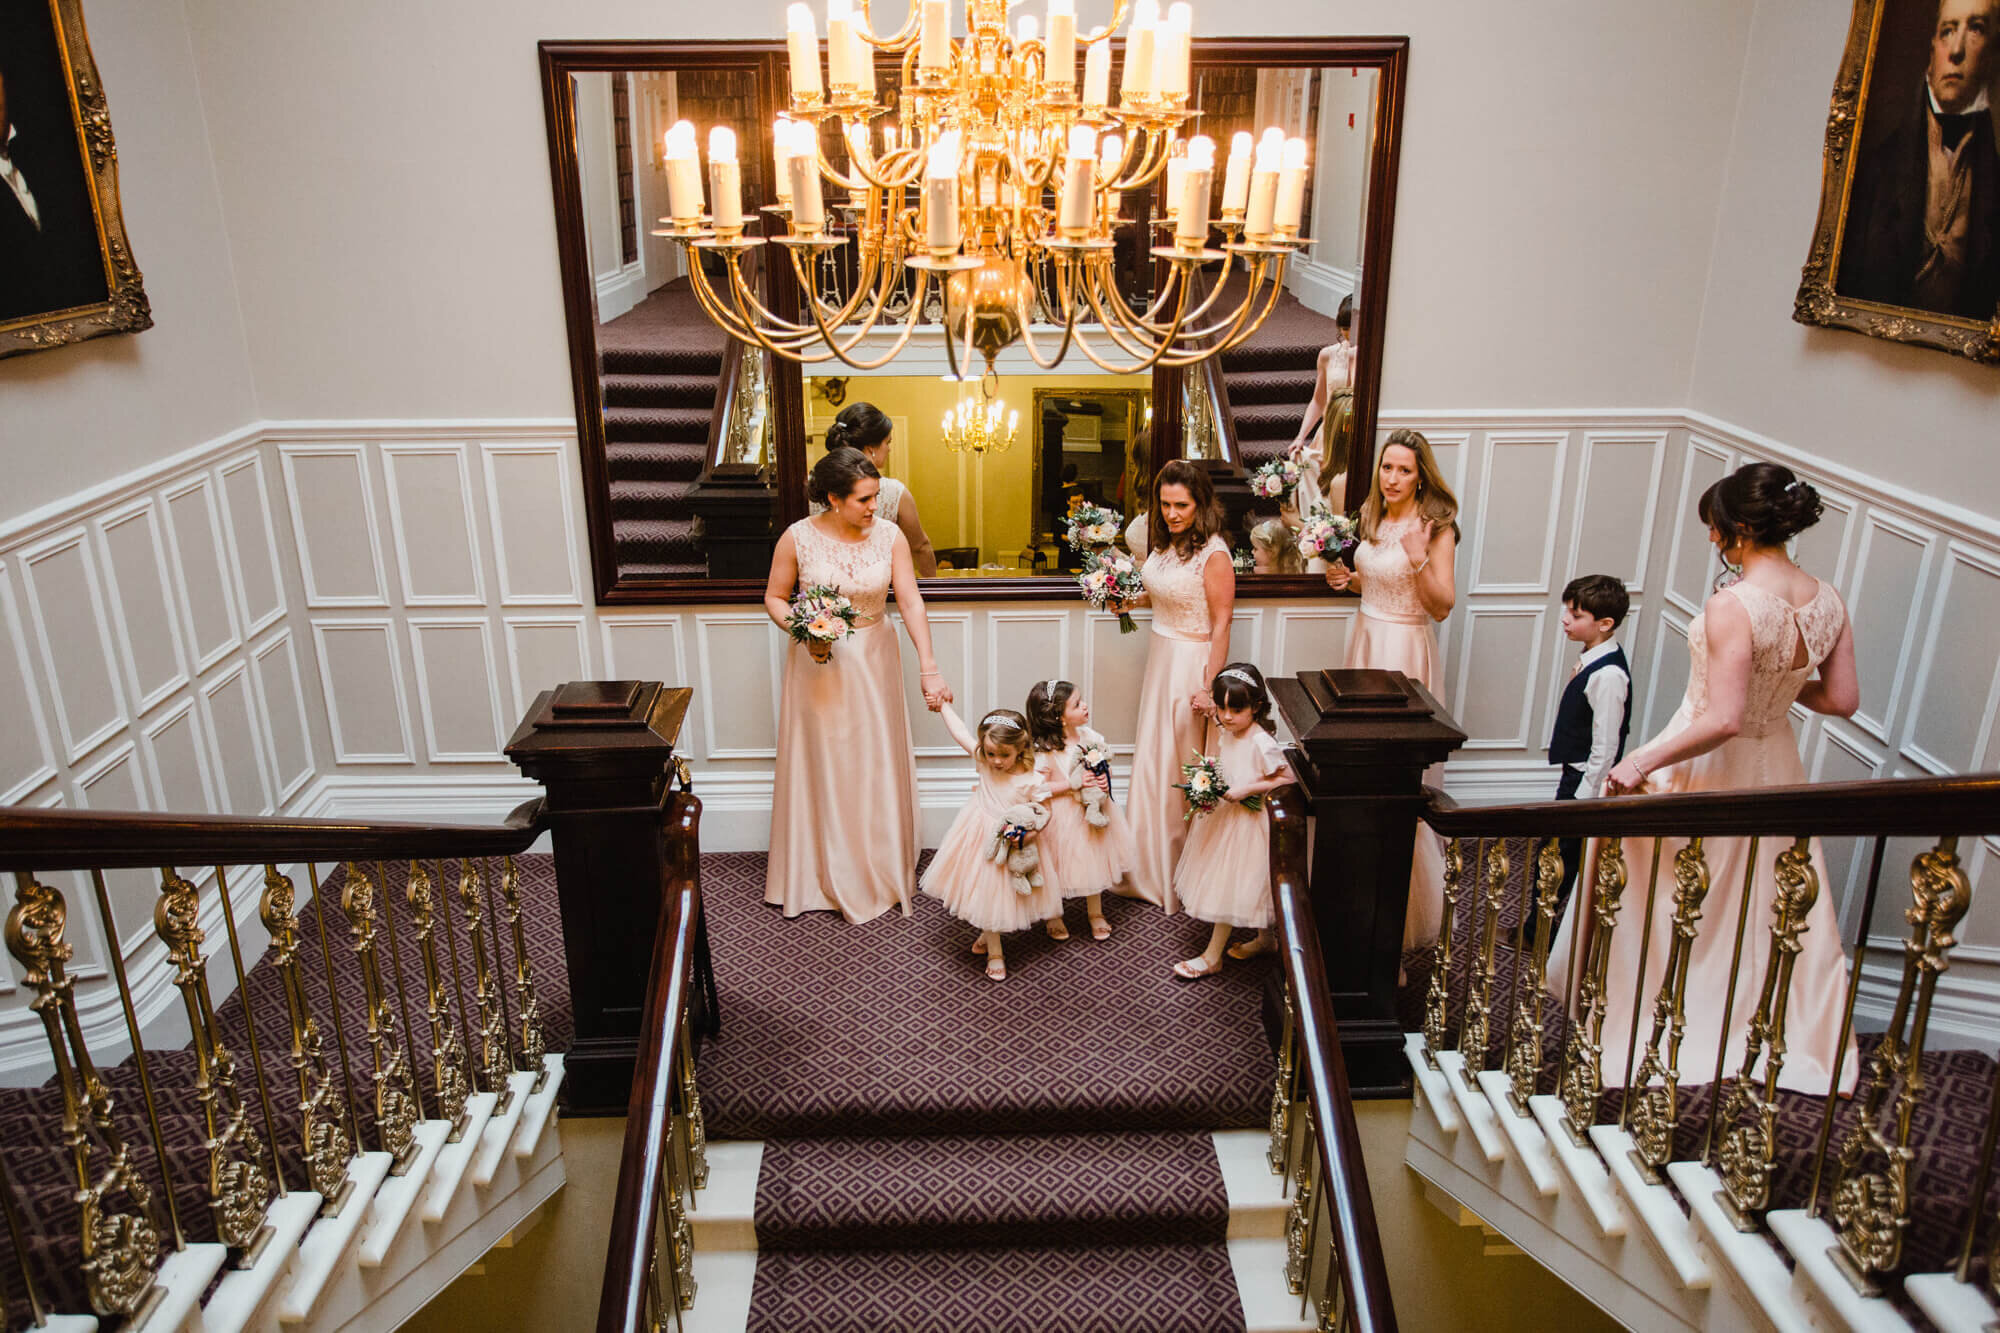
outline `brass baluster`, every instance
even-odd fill
[[[1290,984],[1288,979],[1283,991],[1284,1010],[1268,1119],[1269,1141],[1265,1158],[1274,1175],[1284,1176],[1289,1145],[1290,1109],[1292,1104],[1297,1020]]]
[[[1853,1020],[1869,942],[1879,880],[1886,852],[1886,838],[1878,835],[1874,840],[1874,848],[1852,957],[1841,1031],[1837,1042],[1815,1150],[1813,1176],[1807,1209],[1808,1215],[1817,1217],[1823,1176],[1830,1144],[1847,1046],[1853,1031]],[[1974,1195],[1975,1200],[1983,1198],[1985,1186],[1983,1177]],[[1994,1126],[1989,1124],[1986,1137],[1990,1146]],[[1976,1227],[1977,1207],[1972,1216]]]
[[[133,1315],[132,1325],[142,1325],[166,1294],[153,1283],[160,1239],[148,1188],[138,1175],[112,1117],[113,1102],[89,1054],[73,999],[73,981],[65,968],[74,951],[65,938],[67,908],[62,894],[22,871],[16,875],[16,904],[5,920],[7,949],[22,966],[21,984],[34,994],[28,1007],[42,1019],[62,1096],[62,1131],[70,1157],[80,1215],[81,1270],[90,1303],[98,1315]],[[110,1159],[101,1171],[93,1170],[93,1132]],[[122,1189],[131,1211],[119,1211],[109,1200]]]
[[[476,1030],[467,1007],[467,988],[461,964],[455,931],[453,927],[454,915],[449,891],[442,893],[442,932],[445,938],[452,979],[452,999],[458,1015],[458,1030],[462,1035]],[[466,1054],[466,1069],[472,1088],[480,1091],[480,1072],[468,1050]],[[438,864],[439,883],[443,883],[447,875],[447,862],[441,857]]]
[[[26,1229],[20,1216],[6,1168],[4,1154],[0,1154],[0,1217],[4,1217],[29,1314],[29,1330],[46,1327],[48,1317],[28,1257],[26,1246]],[[4,1315],[8,1300],[6,1283],[0,1281],[0,1315]]]
[[[358,862],[347,862],[343,881],[342,906],[349,919],[351,946],[360,964],[364,991],[365,1029],[373,1065],[374,1108],[378,1148],[394,1156],[393,1174],[404,1174],[416,1158],[417,1146],[413,1131],[421,1113],[409,1090],[411,1076],[404,1051],[396,1041],[395,1018],[382,989],[374,912],[374,885]]]
[[[346,1114],[344,1089],[337,1090],[324,1055],[324,1040],[309,1008],[298,953],[301,943],[294,884],[273,865],[267,865],[258,911],[276,956],[274,965],[283,986],[291,1035],[288,1059],[297,1083],[301,1141],[309,1187],[322,1196],[322,1216],[337,1215],[354,1190],[346,1169],[353,1147],[344,1118]]]
[[[1476,975],[1470,979],[1466,1009],[1457,1048],[1467,1062],[1468,1073],[1486,1068],[1491,1037],[1492,985],[1497,947],[1500,910],[1509,862],[1502,839],[1492,839],[1485,848],[1486,882],[1481,904],[1483,908]]]
[[[1304,1317],[1311,1307],[1311,1284],[1313,1261],[1322,1232],[1321,1217],[1325,1210],[1323,1197],[1325,1185],[1321,1172],[1321,1158],[1316,1146],[1316,1136],[1310,1134],[1306,1155],[1302,1161],[1308,1172],[1308,1186],[1301,1192],[1309,1195],[1302,1249],[1304,1258],[1300,1289],[1301,1296],[1300,1317]]]
[[[546,1051],[546,1039],[525,936],[523,907],[519,891],[519,877],[514,857],[508,856],[503,859],[503,870],[500,881],[503,909],[511,933],[515,959],[515,986],[520,1005],[518,1028],[520,1045],[519,1068],[536,1074],[535,1091],[540,1092],[548,1077],[543,1061]]]
[[[381,886],[380,900],[382,920],[390,945],[390,959],[395,991],[401,1018],[403,1040],[408,1072],[407,1090],[414,1100],[417,1118],[422,1121],[426,1116],[421,1080],[416,1073],[420,1065],[415,1046],[415,1036],[409,997],[410,986],[403,968],[394,903],[395,895],[383,863],[377,861],[375,865],[375,875]]]
[[[1619,1129],[1627,1128],[1634,1096],[1633,1063],[1636,1050],[1642,994],[1652,940],[1651,927],[1657,897],[1658,871],[1663,848],[1663,839],[1653,838],[1646,901],[1641,924],[1640,949],[1637,967],[1633,980],[1633,993],[1624,1068],[1625,1080],[1620,1101]]]
[[[684,1310],[691,1307],[696,1298],[698,1287],[693,1271],[693,1237],[691,1223],[685,1207],[681,1187],[673,1171],[663,1171],[661,1178],[665,1194],[665,1223],[669,1236],[669,1250],[674,1265],[672,1271],[676,1310]],[[681,1323],[677,1312],[676,1325]]]
[[[501,1023],[498,1035],[498,1048],[505,1069],[518,1070],[509,1038],[513,1029],[506,993],[499,910],[494,903],[490,859],[481,857],[478,862],[479,892],[482,899],[483,920],[491,919],[492,930],[485,936],[491,955],[493,991]]]
[[[1577,1009],[1569,1026],[1566,1060],[1560,1091],[1565,1108],[1563,1123],[1572,1140],[1579,1146],[1589,1146],[1584,1130],[1595,1121],[1602,1090],[1602,1032],[1605,1013],[1605,984],[1612,939],[1626,883],[1626,870],[1621,839],[1608,837],[1599,843],[1592,900],[1593,923],[1578,989]],[[1582,935],[1580,913],[1575,934]]]
[[[496,980],[489,965],[484,942],[484,911],[471,861],[462,860],[459,892],[473,965],[478,1025],[474,1034],[477,1053],[476,1066],[487,1089],[500,1094],[500,1101],[494,1115],[505,1115],[512,1102],[512,1090],[507,1081],[507,1058],[505,1038],[505,1020],[497,1001]]]
[[[1743,887],[1739,899],[1739,913],[1710,1089],[1709,1112],[1705,1128],[1701,1160],[1704,1166],[1711,1164],[1715,1127],[1722,1108],[1724,1075],[1734,1004],[1755,880],[1756,861],[1762,835],[1752,835],[1749,841]]]
[[[1535,942],[1528,960],[1528,975],[1525,987],[1518,986],[1513,1030],[1511,1034],[1507,1067],[1510,1078],[1509,1101],[1517,1116],[1531,1117],[1526,1103],[1536,1093],[1542,1060],[1542,1039],[1544,1034],[1548,955],[1555,929],[1556,905],[1563,873],[1558,839],[1546,839],[1538,855],[1531,853],[1530,862],[1535,866],[1534,893],[1523,892],[1536,924]],[[1517,933],[1517,957],[1522,941]]]
[[[1942,837],[1934,848],[1917,856],[1911,870],[1912,905],[1904,917],[1912,929],[1905,942],[1904,971],[1890,1023],[1869,1063],[1868,1085],[1857,1099],[1857,1118],[1837,1157],[1831,1201],[1840,1244],[1833,1258],[1851,1284],[1865,1295],[1877,1294],[1876,1276],[1897,1266],[1911,1215],[1910,1170],[1916,1154],[1909,1144],[1913,1119],[1924,1092],[1923,1062],[1929,1018],[1938,976],[1949,967],[1949,952],[1956,942],[1952,932],[1970,905],[1970,885],[1957,856],[1957,837]],[[1893,1131],[1885,1132],[1877,1120],[1892,1085],[1896,1087]],[[1865,1172],[1858,1169],[1871,1151],[1882,1160],[1883,1169]]]
[[[1298,1123],[1299,1148],[1293,1168],[1293,1195],[1286,1214],[1286,1278],[1289,1291],[1303,1296],[1306,1292],[1313,1218],[1316,1211],[1316,1199],[1314,1167],[1317,1161],[1314,1127],[1310,1116],[1302,1116]]]
[[[1688,969],[1709,884],[1709,871],[1702,848],[1703,838],[1696,836],[1676,853],[1673,866],[1675,883],[1671,943],[1656,1001],[1644,1059],[1630,1085],[1634,1107],[1631,1119],[1635,1164],[1650,1183],[1662,1183],[1661,1169],[1672,1159],[1674,1135],[1678,1125],[1679,1056],[1686,1025],[1685,995]]]
[[[202,1109],[208,1162],[207,1189],[219,1239],[237,1253],[239,1266],[251,1267],[272,1233],[263,1216],[272,1196],[272,1183],[257,1160],[264,1151],[235,1083],[234,1057],[223,1040],[215,1019],[201,948],[206,936],[199,924],[199,901],[196,887],[169,867],[162,868],[160,897],[155,902],[154,923],[174,968],[173,983],[182,993],[196,1059],[196,1095]]]
[[[1723,1120],[1728,1126],[1720,1156],[1724,1189],[1717,1199],[1740,1230],[1755,1229],[1755,1215],[1767,1208],[1776,1147],[1777,1089],[1785,1052],[1785,1020],[1791,976],[1809,910],[1819,893],[1819,878],[1811,862],[1810,840],[1802,836],[1776,858],[1777,893],[1771,927],[1771,958],[1749,1030],[1743,1064],[1724,1101]],[[1761,1083],[1756,1082],[1759,1058],[1765,1058]],[[1745,1109],[1753,1114],[1749,1123],[1742,1123]]]
[[[1448,1039],[1448,980],[1451,961],[1451,936],[1455,924],[1460,885],[1463,872],[1463,855],[1460,838],[1447,839],[1444,854],[1443,890],[1444,898],[1442,929],[1434,950],[1432,970],[1426,993],[1424,1027],[1426,1060],[1437,1069],[1436,1053],[1444,1048]]]
[[[271,1179],[277,1194],[281,1196],[287,1192],[277,1146],[277,1131],[257,1033],[254,1010],[250,995],[225,867],[219,864],[215,868],[219,899],[223,912],[226,934],[244,1015],[246,1040],[249,1046],[254,1080],[258,1090],[272,1172]]]
[[[451,1120],[450,1142],[461,1139],[466,1124],[465,1109],[470,1086],[464,1065],[466,1054],[446,996],[435,947],[435,926],[431,876],[420,860],[411,861],[406,889],[423,977],[425,1010],[431,1038],[431,1067],[439,1118]]]
[[[709,1175],[705,1118],[696,1083],[696,1071],[687,1015],[684,1010],[679,1020],[680,1038],[679,1060],[681,1093],[686,1123],[687,1149],[692,1190],[698,1191],[707,1187]]]
[[[340,1104],[345,1108],[349,1138],[357,1152],[362,1144],[354,1097],[355,1086],[347,1040],[347,1031],[341,1015],[340,990],[334,967],[326,918],[329,905],[321,894],[322,884],[317,875],[316,864],[308,862],[307,867],[324,969],[329,991],[330,1010],[336,1046],[342,1072]]]

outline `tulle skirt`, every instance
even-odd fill
[[[1264,810],[1252,811],[1237,803],[1226,803],[1194,818],[1175,874],[1174,889],[1182,911],[1194,919],[1260,929],[1272,926],[1276,915],[1270,887],[1270,851],[1268,818]]]
[[[1045,869],[1052,875],[1063,899],[1077,898],[1120,889],[1131,868],[1135,853],[1134,839],[1129,821],[1115,801],[1107,800],[1105,808],[1110,823],[1101,828],[1089,826],[1081,800],[1071,793],[1052,798],[1049,823],[1040,833],[1041,851]]]
[[[1142,682],[1128,810],[1136,849],[1127,892],[1171,911],[1177,910],[1172,876],[1187,834],[1185,797],[1175,786],[1181,779],[1181,766],[1203,747],[1208,719],[1192,710],[1190,700],[1202,688],[1210,646],[1207,641],[1179,640],[1155,633]]]
[[[1016,892],[1009,871],[991,858],[992,843],[1001,817],[976,796],[956,817],[922,876],[922,892],[939,900],[948,912],[982,931],[1010,932],[1022,930],[1061,912],[1062,900],[1055,877],[1043,866],[1043,886],[1028,894]]]

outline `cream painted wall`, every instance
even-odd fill
[[[1994,452],[2000,441],[2000,370],[1841,331],[1810,328],[1791,322],[1792,302],[1817,215],[1827,106],[1848,23],[1849,6],[1831,1],[1760,0],[1750,32],[1738,123],[1732,144],[1689,400],[1694,408],[1983,516],[2000,515],[2000,471]]]
[[[7,480],[0,487],[0,519],[19,515],[242,426],[258,416],[244,331],[209,146],[207,112],[181,4],[176,0],[95,0],[88,6],[89,33],[117,136],[123,216],[156,320],[154,329],[0,361],[0,454],[7,462]]]

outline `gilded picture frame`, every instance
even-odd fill
[[[2000,80],[2000,31],[1971,44],[1962,33],[1969,19],[1986,24],[2000,19],[1990,4],[1981,18],[1978,0],[1891,4],[1889,0],[1856,0],[1826,124],[1821,205],[1793,310],[1795,321],[1953,353],[1981,363],[2000,364],[2000,178],[1992,137],[2000,127],[2000,87],[1984,99],[1978,92]],[[1927,199],[1945,197],[1939,149],[1951,150],[1954,134],[1965,147],[1964,181],[1951,180],[1954,195],[1969,199],[1949,251],[1925,235]]]
[[[88,43],[81,0],[18,0],[0,8],[0,150],[0,256],[0,357],[44,350],[110,334],[143,331],[153,324],[149,301],[125,231],[119,194],[117,151],[104,89]]]

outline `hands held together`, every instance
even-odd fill
[[[935,671],[922,672],[921,685],[924,701],[929,711],[937,712],[946,704],[954,702],[953,692],[940,673]]]
[[[1632,758],[1628,757],[1614,766],[1607,774],[1604,781],[1603,795],[1607,797],[1631,794],[1641,791],[1648,774],[1634,762]]]

